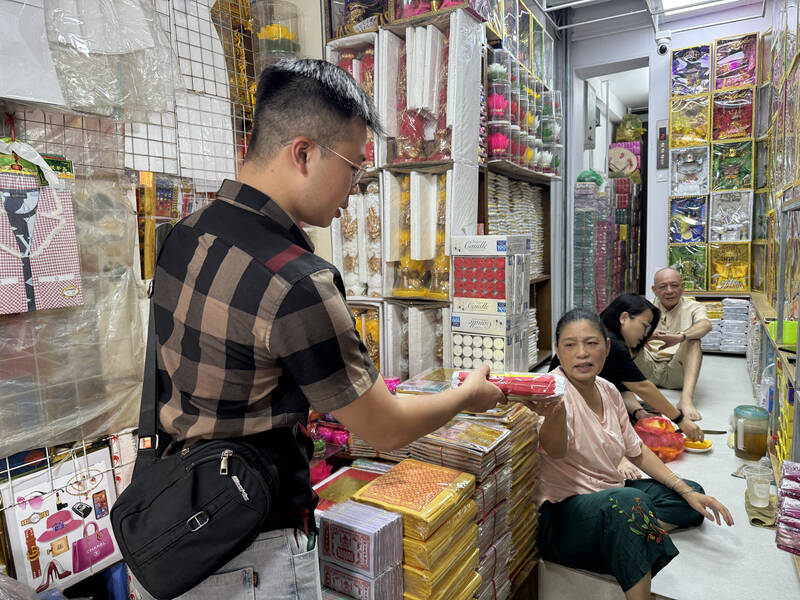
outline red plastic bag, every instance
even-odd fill
[[[672,461],[680,455],[685,449],[685,439],[683,435],[675,432],[673,424],[667,419],[660,417],[648,417],[638,421],[634,427],[636,432],[647,447],[651,450],[664,462]]]

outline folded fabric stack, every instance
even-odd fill
[[[722,337],[719,349],[723,352],[745,354],[747,349],[747,341],[749,326],[749,301],[744,299],[727,298],[722,301],[723,305],[723,318],[721,326]]]
[[[498,423],[469,420],[456,420],[411,444],[412,457],[436,464],[440,464],[474,474],[476,478],[476,489],[474,499],[478,508],[473,522],[478,521],[479,573],[491,572],[492,578],[483,577],[478,596],[485,592],[486,588],[510,588],[507,555],[490,551],[501,537],[509,532],[508,523],[508,505],[503,501],[509,496],[511,489],[510,444],[510,431]],[[505,557],[505,563],[496,561]]]
[[[449,468],[409,459],[402,462],[355,493],[354,500],[401,514],[403,522],[403,576],[405,600],[467,600],[473,597],[480,586],[481,578],[477,571],[479,555],[477,544],[478,529],[474,522],[477,507],[473,499],[475,491],[475,477]]]
[[[403,555],[402,536],[402,518],[397,514],[364,504],[348,501],[331,507],[321,517],[319,553],[321,579],[324,586],[331,590],[364,600],[401,600],[403,593],[402,559]]]
[[[778,548],[793,554],[800,556],[800,463],[793,462],[784,460],[782,468],[778,494],[778,508],[776,528],[776,544]]]

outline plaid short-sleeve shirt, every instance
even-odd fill
[[[214,203],[175,226],[160,256],[154,289],[159,369],[170,385],[161,392],[160,420],[163,428],[177,440],[236,437],[304,422],[310,406],[321,412],[329,412],[347,405],[370,388],[378,374],[355,330],[353,318],[346,305],[340,275],[333,266],[314,254],[307,236],[276,203],[254,188],[232,181],[224,182]]]
[[[259,191],[238,182],[225,180],[214,203],[178,223],[168,237],[158,260],[154,290],[160,425],[178,443],[191,443],[201,439],[237,437],[276,430],[290,430],[306,423],[309,406],[323,413],[344,407],[369,390],[379,375],[356,331],[355,322],[347,306],[341,276],[332,265],[314,254],[309,238],[275,202]]]

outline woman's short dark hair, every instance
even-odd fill
[[[587,321],[594,326],[605,340],[608,336],[603,323],[597,314],[580,308],[575,308],[564,314],[559,320],[557,324],[555,333],[556,341],[556,345],[559,342],[563,329],[571,323],[579,321]]]
[[[643,313],[648,310],[652,311],[653,317],[650,330],[647,335],[633,350],[639,350],[643,347],[653,334],[660,319],[660,310],[643,296],[631,293],[625,293],[617,297],[599,314],[606,328],[622,341],[623,339],[621,331],[620,317],[625,311],[631,318]]]

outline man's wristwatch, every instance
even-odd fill
[[[680,423],[684,418],[684,414],[682,410],[678,409],[678,415],[674,418],[670,419],[676,424],[680,424]]]
[[[687,336],[685,332],[681,332],[682,338],[682,342],[685,342],[687,340]]]

